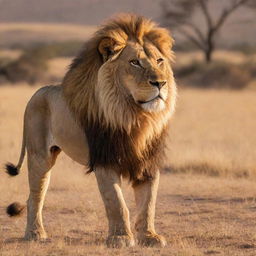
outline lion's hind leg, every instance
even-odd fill
[[[26,110],[25,117],[26,128],[27,134],[26,139],[27,151],[28,169],[29,187],[30,191],[27,203],[27,225],[25,235],[25,240],[32,240],[43,239],[47,236],[43,226],[42,212],[44,201],[50,179],[51,169],[55,162],[57,156],[60,151],[59,147],[55,146],[53,136],[51,133],[50,114],[49,105],[47,104],[46,95],[48,89],[47,87],[41,89],[33,96],[28,105]]]
[[[39,155],[34,153],[28,152],[28,162],[29,182],[30,192],[29,197],[27,203],[27,225],[25,235],[25,240],[35,240],[44,239],[48,237],[44,229],[42,217],[42,211],[46,193],[49,185],[51,172],[51,168],[54,164],[57,156],[60,151],[59,147],[53,146],[44,154]]]

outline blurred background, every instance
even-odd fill
[[[50,0],[0,0],[0,109],[1,113],[0,126],[3,130],[2,134],[10,133],[12,144],[5,137],[1,140],[0,149],[16,146],[17,155],[20,141],[12,137],[13,132],[19,136],[14,127],[10,127],[9,123],[16,122],[17,118],[22,124],[22,115],[27,101],[38,88],[47,84],[59,84],[73,58],[79,51],[84,42],[90,37],[100,24],[112,16],[121,12],[132,12],[149,17],[170,30],[175,40],[174,51],[176,56],[173,67],[179,90],[177,112],[171,125],[169,149],[167,156],[166,170],[172,172],[196,172],[214,175],[249,176],[256,176],[256,138],[255,134],[256,126],[256,22],[256,2],[252,0],[118,0]],[[11,100],[12,106],[8,105]]]
[[[162,172],[156,221],[158,229],[166,236],[169,245],[165,250],[138,248],[124,251],[106,250],[104,243],[107,229],[105,214],[95,180],[94,175],[84,175],[85,167],[79,165],[61,153],[53,169],[45,210],[45,219],[51,240],[46,243],[25,243],[20,240],[24,231],[25,217],[14,221],[6,216],[5,210],[7,205],[14,201],[25,202],[28,192],[26,164],[22,167],[22,173],[16,178],[11,180],[4,172],[0,172],[0,228],[0,254],[8,256],[35,255],[121,255],[180,255],[193,256],[212,255],[255,256],[256,240],[255,231],[256,193],[255,189],[256,171],[256,16],[256,0],[71,0],[0,0],[0,166],[9,161],[16,163],[19,156],[21,144],[23,115],[27,103],[36,90],[43,85],[60,83],[72,59],[98,26],[112,15],[122,12],[134,12],[150,18],[170,30],[175,40],[174,51],[176,56],[173,67],[178,86],[178,96],[176,112],[171,123],[165,168]],[[133,223],[135,216],[135,206],[129,186],[125,192]]]
[[[200,87],[243,89],[255,87],[256,19],[256,2],[252,0],[161,0],[78,0],[71,1],[67,0],[11,0],[0,0],[0,85],[24,82],[34,84],[39,82],[50,83],[60,82],[72,57],[76,54],[83,43],[95,30],[97,26],[111,16],[120,12],[132,12],[144,15],[170,29],[175,41],[174,50],[177,56],[174,66],[176,77],[181,85]]]
[[[175,40],[174,51],[176,56],[173,67],[179,90],[179,95],[176,114],[170,129],[170,146],[167,156],[166,170],[173,172],[192,172],[207,173],[213,175],[227,175],[249,177],[256,175],[256,138],[255,134],[256,128],[256,24],[256,0],[121,0],[53,0],[0,0],[0,96],[1,126],[4,130],[2,134],[8,133],[11,129],[7,122],[13,122],[17,119],[22,121],[22,115],[27,101],[38,88],[47,84],[60,84],[68,66],[83,44],[92,34],[100,24],[112,16],[121,12],[132,12],[149,17],[170,30]],[[6,135],[0,144],[3,149],[9,146]],[[15,140],[11,146],[16,145],[19,149],[19,140]],[[16,115],[10,117],[10,110]],[[11,97],[12,106],[8,105]],[[14,104],[19,101],[24,103]]]

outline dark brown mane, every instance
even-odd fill
[[[95,91],[98,80],[98,72],[104,61],[104,57],[100,53],[100,49],[105,49],[104,43],[102,48],[98,46],[106,39],[109,43],[114,42],[117,50],[126,46],[128,40],[135,40],[141,44],[146,40],[156,46],[165,57],[170,60],[172,57],[171,45],[172,47],[172,38],[167,30],[159,27],[152,21],[143,17],[134,15],[122,15],[109,21],[99,29],[89,41],[85,43],[84,48],[80,54],[74,60],[62,83],[64,96],[74,116],[85,132],[89,147],[89,165],[90,171],[94,171],[99,167],[107,167],[121,171],[122,175],[135,182],[141,181],[147,178],[153,177],[155,170],[161,166],[166,133],[166,128],[172,107],[167,104],[165,112],[157,115],[151,114],[141,114],[124,100],[118,101],[113,100],[107,103],[112,109],[120,111],[118,115],[109,111],[108,116],[104,115],[104,111],[100,108],[99,100]],[[107,51],[107,55],[112,53]],[[121,118],[124,114],[126,118]],[[116,121],[119,117],[119,123]],[[116,102],[120,102],[118,106]]]
[[[90,152],[89,165],[89,172],[96,170],[98,167],[113,168],[121,172],[123,176],[129,178],[133,183],[137,183],[147,179],[153,178],[156,170],[162,167],[165,148],[166,134],[166,130],[163,130],[159,137],[153,138],[142,153],[142,157],[138,157],[134,143],[133,143],[137,134],[138,129],[134,128],[130,135],[125,130],[114,130],[110,128],[104,127],[98,122],[89,123],[85,130],[87,138]]]

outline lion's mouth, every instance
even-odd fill
[[[162,95],[159,95],[150,100],[146,101],[141,101],[139,100],[138,102],[139,104],[143,104],[155,101],[155,100],[159,99],[163,100],[164,99],[160,96]]]

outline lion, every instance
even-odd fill
[[[51,169],[55,162],[58,154],[62,151],[75,161],[83,165],[95,174],[97,182],[104,204],[109,225],[108,236],[106,242],[109,247],[134,246],[135,239],[130,227],[129,212],[122,194],[121,185],[122,178],[128,179],[134,190],[137,209],[137,217],[135,225],[138,244],[145,246],[166,246],[166,238],[156,233],[154,225],[155,209],[159,179],[168,127],[175,108],[176,94],[176,85],[171,65],[173,58],[172,46],[173,40],[168,30],[160,27],[147,18],[131,14],[123,14],[111,19],[99,28],[95,33],[85,44],[82,50],[74,60],[60,85],[43,87],[34,94],[27,105],[24,116],[23,141],[18,165],[6,164],[7,173],[14,176],[18,174],[26,152],[27,152],[29,184],[30,191],[27,203],[27,224],[25,234],[25,240],[32,240],[45,239],[47,235],[44,228],[42,218],[42,210],[47,189],[50,181]],[[19,214],[22,209],[20,204],[14,203],[8,207],[7,212],[10,216]]]

